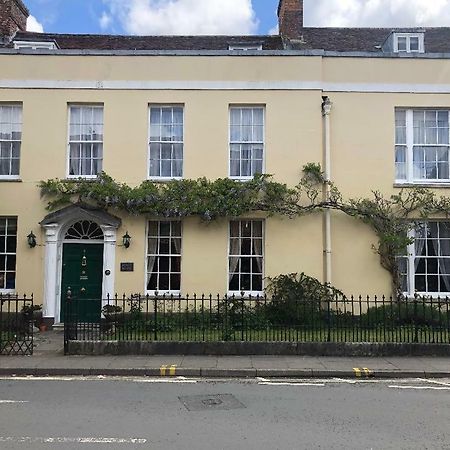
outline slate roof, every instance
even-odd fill
[[[61,34],[33,33],[27,32],[18,32],[15,37],[16,40],[45,41],[55,41],[60,49],[67,49],[74,50],[78,49],[95,50],[228,50],[229,45],[244,44],[248,45],[253,44],[262,45],[264,50],[279,50],[283,49],[283,44],[280,36],[223,36],[219,35],[213,36],[137,36],[103,35]]]
[[[17,32],[15,40],[45,41],[55,41],[60,49],[77,50],[198,50],[228,50],[229,45],[238,44],[255,44],[262,45],[263,50],[282,50],[286,47],[299,50],[320,50],[340,52],[381,52],[380,48],[392,32],[392,28],[306,28],[301,29],[302,39],[295,41],[284,43],[280,36],[226,36],[219,35],[213,36],[131,36],[109,35],[55,34],[23,32]],[[425,28],[425,48],[427,53],[450,53],[450,28]],[[398,29],[397,31],[406,31],[413,32],[418,30],[412,29]]]

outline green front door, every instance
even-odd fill
[[[70,289],[73,305],[72,313],[76,313],[77,322],[99,322],[101,311],[102,283],[103,277],[103,244],[85,244],[81,243],[64,243],[63,248],[62,277],[61,304],[61,323],[65,320],[67,293]]]

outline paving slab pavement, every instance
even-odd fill
[[[25,375],[88,375],[157,376],[236,377],[289,377],[293,378],[332,377],[346,378],[363,377],[395,378],[402,377],[443,377],[450,378],[450,357],[340,357],[284,356],[201,356],[197,355],[149,356],[63,356],[63,333],[58,331],[56,332],[39,333],[36,337],[36,346],[33,356],[0,356],[0,376]]]

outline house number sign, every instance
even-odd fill
[[[130,262],[124,262],[120,263],[120,268],[121,272],[133,272],[134,270],[134,263]]]

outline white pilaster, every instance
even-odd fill
[[[57,279],[58,237],[60,226],[59,224],[48,224],[43,227],[45,230],[45,252],[44,275],[44,290],[43,313],[43,317],[50,318],[55,318],[55,322],[57,320],[58,302],[56,289],[57,285]]]
[[[103,269],[103,274],[102,301],[103,305],[107,303],[106,298],[107,300],[108,294],[112,299],[115,294],[114,288],[115,284],[115,258],[116,242],[117,230],[113,226],[101,225],[100,226],[104,234],[104,246]]]

